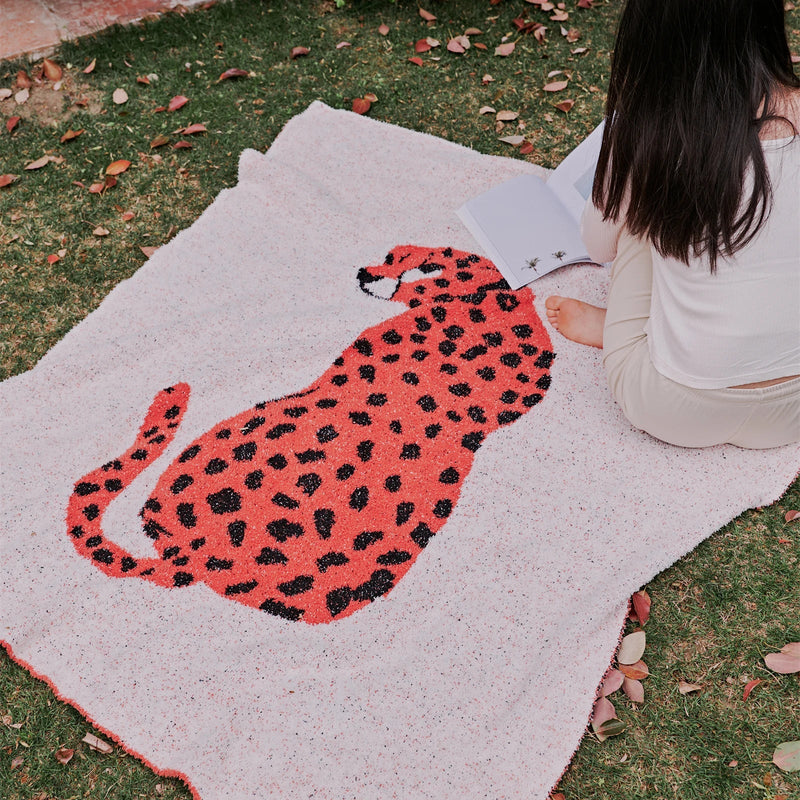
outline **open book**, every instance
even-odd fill
[[[579,221],[585,204],[591,193],[596,165],[602,139],[602,123],[549,175],[546,181],[532,175],[522,175],[505,182],[471,199],[455,212],[500,271],[512,289],[516,289],[566,264],[590,261],[580,236]]]

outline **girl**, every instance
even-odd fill
[[[800,82],[794,73],[784,27],[783,0],[629,0],[622,15],[613,56],[604,135],[591,198],[582,218],[582,235],[593,260],[613,263],[606,310],[571,298],[552,296],[546,299],[547,318],[558,331],[573,341],[601,348],[612,394],[631,423],[663,441],[692,448],[727,443],[749,448],[767,448],[800,441]]]

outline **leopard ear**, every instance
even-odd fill
[[[358,278],[360,289],[365,293],[371,296],[388,300],[392,298],[399,288],[400,282],[399,278],[393,278],[372,274],[367,267],[362,267],[358,273]]]

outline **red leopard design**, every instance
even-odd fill
[[[389,283],[391,300],[408,305],[408,310],[363,332],[316,382],[296,394],[257,405],[221,422],[195,440],[165,470],[140,513],[145,534],[152,539],[159,556],[138,559],[105,537],[100,526],[105,507],[143,470],[159,457],[173,438],[188,404],[189,386],[179,383],[157,394],[132,448],[76,482],[67,513],[68,532],[78,552],[111,577],[136,576],[170,588],[203,582],[220,595],[288,620],[324,623],[347,616],[392,590],[451,514],[475,454],[490,432],[513,422],[539,402],[550,384],[551,344],[527,290],[511,291],[494,266],[480,256],[451,250],[404,246],[393,249],[383,264],[359,270],[360,288],[372,295]]]

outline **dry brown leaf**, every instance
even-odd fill
[[[421,67],[423,63],[422,59],[418,56],[413,56],[415,57],[410,57],[408,60],[409,62]]]
[[[685,695],[691,693],[697,692],[703,689],[703,685],[691,684],[686,682],[680,679],[678,686],[679,691],[681,695]]]
[[[580,34],[578,30],[574,28],[571,28],[565,31],[562,27],[563,36],[564,35],[568,43],[574,43],[580,39]]]
[[[390,31],[390,29],[388,25],[384,23],[382,23],[378,28],[378,32],[383,36],[387,36]]]
[[[19,123],[21,118],[18,116],[13,116],[8,118],[6,122],[6,127],[9,134],[16,128]]]
[[[483,33],[480,29],[473,27],[468,27],[464,32],[464,36],[480,35]]]
[[[72,758],[74,754],[74,749],[68,748],[61,748],[55,752],[55,757],[57,761],[63,765],[67,765]]]
[[[426,39],[421,39],[415,42],[415,52],[420,53],[429,51],[432,47]]]
[[[172,98],[169,102],[167,109],[169,112],[173,112],[181,108],[189,102],[189,98],[182,95],[177,95]]]
[[[81,740],[88,745],[90,749],[107,755],[113,751],[113,746],[107,742],[97,737],[90,733],[89,733]]]
[[[352,102],[352,111],[356,113],[361,115],[366,114],[369,110],[371,106],[370,101],[363,98],[355,98]]]
[[[115,161],[108,165],[104,174],[114,176],[123,173],[131,166],[131,162],[123,159]]]
[[[496,113],[496,119],[503,122],[512,121],[519,117],[519,113],[514,111],[506,110],[502,110]]]
[[[640,681],[626,676],[624,679],[622,686],[623,691],[630,700],[636,703],[644,703],[644,687]]]
[[[93,58],[89,65],[83,69],[83,73],[85,74],[89,74],[93,72],[96,66],[96,58]]]
[[[100,237],[108,236],[110,232],[109,230],[101,226],[97,226],[93,231],[93,235]]]
[[[169,143],[170,140],[168,136],[164,134],[158,134],[150,143],[150,148],[153,149],[163,146]]]
[[[493,107],[486,105],[488,106],[482,106],[479,110],[479,114],[482,115],[490,113],[494,114],[496,111]]]
[[[81,135],[85,129],[81,129],[76,131],[69,128],[66,133],[60,138],[60,142],[65,143],[74,139]]]
[[[17,105],[21,105],[25,103],[29,99],[30,93],[28,88],[23,88],[14,95],[14,99]]]
[[[149,258],[160,248],[153,246],[141,246],[140,249],[144,255]]]
[[[207,129],[205,125],[201,123],[195,123],[179,130],[184,135],[194,135],[207,132]]]
[[[126,103],[128,100],[128,95],[126,91],[122,88],[118,88],[114,90],[112,95],[112,99],[115,104],[120,105]]]
[[[588,47],[577,47],[579,48],[575,48],[570,51],[572,55],[579,55],[584,53],[588,51]]]
[[[525,141],[519,148],[519,153],[523,155],[527,155],[533,152],[534,148],[532,143],[529,141]]]
[[[61,257],[56,254],[52,254],[47,256],[47,260],[48,264],[52,265],[58,262],[58,260],[59,262]]]
[[[612,694],[621,688],[625,677],[622,672],[612,667],[607,672],[603,679],[600,690],[602,695],[605,696]]]
[[[514,51],[515,47],[515,42],[506,42],[499,45],[495,48],[495,56],[508,57]]]
[[[88,192],[92,193],[97,194],[102,194],[106,187],[104,183],[97,182],[90,185]]]
[[[16,84],[18,88],[30,88],[33,84],[33,82],[29,75],[23,70],[18,70],[16,78]]]
[[[494,81],[495,79],[489,74],[484,74],[481,80],[482,85],[486,85],[489,83]]]
[[[438,18],[435,15],[428,11],[422,8],[419,8],[419,14],[422,18],[424,20],[429,22],[434,21]]]
[[[640,660],[633,664],[620,664],[619,667],[620,671],[628,678],[636,680],[641,680],[649,676],[649,669],[644,661]]]
[[[785,516],[785,520],[787,523],[792,521],[796,519],[800,519],[800,510],[791,510],[786,512]]]
[[[574,105],[574,100],[570,99],[566,99],[554,105],[554,107],[559,110],[565,113],[570,111]]]
[[[24,756],[15,756],[11,761],[10,767],[12,771],[13,770],[21,767],[24,762]]]
[[[461,37],[457,37],[449,40],[446,47],[447,50],[454,53],[460,54],[464,53],[466,49],[461,41]]]
[[[520,135],[511,135],[507,136],[501,137],[498,140],[507,143],[513,146],[521,145],[524,140],[524,136]]]
[[[135,218],[135,212],[131,211],[126,211],[121,214],[121,216],[122,220],[127,222]]]
[[[0,101],[8,99],[10,97],[14,94],[13,90],[6,88],[0,88]]]
[[[560,91],[566,88],[568,84],[568,80],[561,80],[557,81],[554,81],[547,84],[542,89],[547,92],[555,92]]]
[[[248,77],[249,74],[246,70],[238,68],[229,68],[222,73],[219,77],[217,83],[225,80]]]
[[[632,665],[640,660],[644,652],[646,645],[646,635],[644,631],[635,631],[623,637],[617,656],[619,664]]]
[[[350,42],[344,41],[340,42],[336,44],[336,49],[341,49],[343,48],[352,46]]]
[[[742,700],[746,701],[756,686],[760,684],[763,681],[760,679],[755,679],[748,682],[744,689]]]
[[[370,92],[364,95],[364,99],[370,102],[370,103],[374,103],[378,102],[378,98],[375,94]]]
[[[41,168],[45,166],[52,160],[51,156],[45,155],[25,166],[25,170],[36,170]]]
[[[646,590],[640,590],[632,595],[631,599],[632,605],[638,621],[640,625],[644,625],[649,618],[651,604],[651,600]]]
[[[800,643],[791,643],[784,646],[779,653],[772,653],[765,656],[764,660],[768,668],[772,671],[781,674],[792,674],[800,671]]]
[[[52,82],[56,82],[62,80],[63,76],[63,70],[56,62],[46,57],[43,61],[43,73],[46,79]]]
[[[485,51],[489,49],[488,48],[487,45],[481,42],[475,42],[473,46],[477,49]]]
[[[173,149],[192,149],[194,145],[190,142],[185,140],[180,140],[173,145]]]

